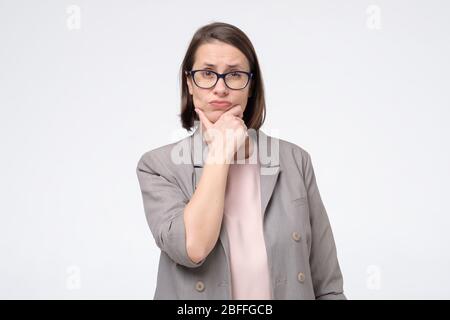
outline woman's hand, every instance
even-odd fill
[[[204,137],[209,149],[209,153],[212,157],[211,161],[218,163],[230,163],[236,153],[245,142],[248,135],[247,128],[243,119],[243,110],[241,105],[235,105],[220,116],[218,120],[214,123],[210,122],[201,109],[195,108],[201,122],[205,128]]]

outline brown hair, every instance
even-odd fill
[[[246,108],[244,112],[243,119],[248,129],[252,128],[258,130],[262,125],[265,119],[266,112],[263,81],[257,57],[253,45],[247,36],[238,28],[230,24],[219,22],[213,22],[198,29],[194,35],[190,43],[182,63],[180,71],[182,87],[181,88],[181,113],[179,114],[182,123],[182,127],[189,131],[193,128],[195,120],[199,120],[194,108],[193,99],[189,92],[185,72],[187,70],[191,70],[193,66],[196,52],[199,46],[205,43],[210,43],[217,40],[232,45],[241,51],[246,57],[249,62],[250,70],[254,75],[250,82],[249,96]]]

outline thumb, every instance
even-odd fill
[[[206,116],[203,111],[198,108],[195,108],[195,110],[198,115],[200,120],[203,124],[207,130],[212,126],[213,126],[212,122],[210,122],[208,118]]]

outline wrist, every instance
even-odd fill
[[[208,149],[207,160],[206,158],[206,163],[213,164],[229,165],[231,162],[233,157],[227,154],[223,148],[215,146],[216,145],[210,145]]]

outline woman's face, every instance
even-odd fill
[[[215,86],[209,89],[205,89],[197,87],[190,76],[187,79],[187,84],[189,89],[189,93],[193,96],[193,102],[195,107],[201,109],[209,120],[214,123],[217,121],[222,114],[234,106],[239,104],[245,110],[249,96],[249,90],[251,83],[251,78],[248,84],[244,89],[236,90],[231,89],[226,86],[223,78],[218,81]],[[199,46],[197,50],[194,64],[192,70],[206,69],[220,73],[224,73],[232,71],[243,71],[250,72],[249,64],[247,59],[241,51],[233,46],[219,41],[208,43]],[[214,100],[226,101],[232,104],[228,106],[216,106],[210,103]]]

